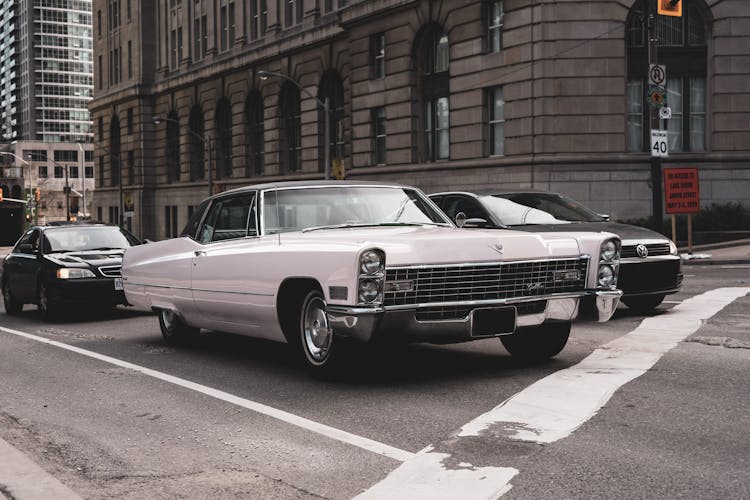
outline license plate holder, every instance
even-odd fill
[[[114,278],[114,289],[118,291],[120,291],[124,290],[123,281],[121,277],[117,277],[119,278]]]
[[[472,336],[477,337],[494,336],[514,333],[516,326],[516,320],[517,314],[515,306],[504,306],[506,307],[487,308],[475,309],[472,314]]]

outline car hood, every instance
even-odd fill
[[[577,240],[569,235],[541,235],[509,230],[468,230],[449,227],[419,226],[400,226],[394,227],[325,229],[307,232],[281,234],[282,245],[352,245],[359,249],[370,247],[382,248],[386,253],[386,260],[389,266],[400,265],[464,263],[475,262],[494,262],[504,260],[523,260],[544,259],[552,257],[577,257],[581,253]]]
[[[617,235],[625,242],[631,240],[667,240],[667,238],[661,234],[652,230],[638,226],[631,225],[613,222],[571,222],[562,224],[540,224],[517,226],[512,226],[512,229],[517,230],[531,232],[573,232],[577,231],[598,232],[609,232]]]
[[[96,267],[111,265],[121,265],[124,249],[110,249],[105,251],[99,250],[56,253],[45,254],[46,258],[60,265],[65,266],[88,265]]]

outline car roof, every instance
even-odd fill
[[[45,224],[34,226],[37,228],[44,230],[57,228],[72,227],[80,228],[101,227],[120,227],[114,224],[97,221],[52,221]]]
[[[377,186],[388,187],[411,188],[414,187],[391,182],[371,181],[364,180],[360,181],[348,180],[309,180],[307,181],[284,181],[243,186],[215,194],[210,198],[219,197],[231,193],[259,190],[268,190],[301,187],[314,187],[337,186]]]
[[[480,188],[474,190],[448,191],[433,193],[429,194],[432,196],[454,194],[465,194],[477,196],[487,196],[509,194],[531,193],[534,194],[561,194],[557,192],[527,188]]]

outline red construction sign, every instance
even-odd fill
[[[698,213],[700,209],[698,168],[663,168],[664,178],[665,208],[666,214],[687,214]]]

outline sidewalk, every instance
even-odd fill
[[[24,454],[13,447],[5,441],[0,438],[0,499],[10,498],[16,500],[81,500],[81,497],[37,465]]]
[[[693,253],[689,255],[687,247],[680,247],[679,251],[683,258],[683,264],[688,265],[718,265],[741,264],[750,264],[750,239],[737,240],[712,244],[692,246]]]

